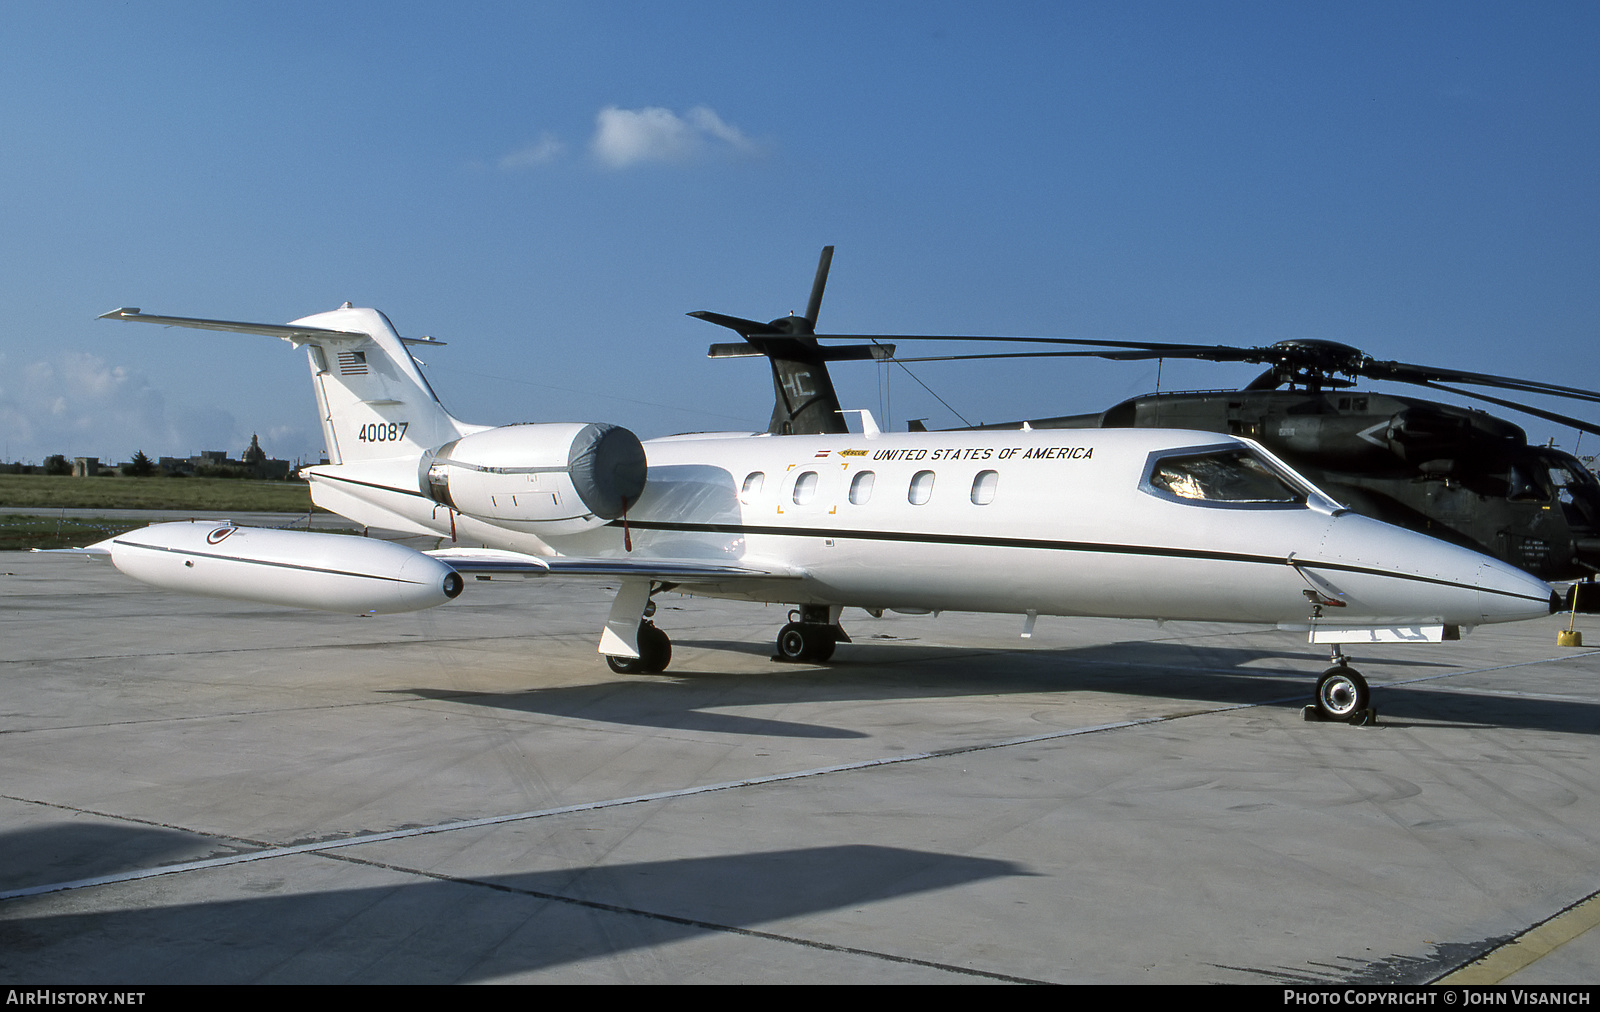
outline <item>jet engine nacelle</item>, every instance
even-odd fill
[[[180,592],[347,613],[394,613],[420,610],[440,605],[458,596],[464,586],[461,576],[447,564],[403,545],[355,536],[232,526],[227,523],[192,521],[153,525],[103,542],[118,570],[145,583]]]
[[[645,485],[647,463],[643,447],[633,432],[615,425],[591,423],[525,423],[478,432],[442,446],[422,460],[421,488],[428,497],[461,513],[501,522],[519,522],[534,534],[572,534],[601,525],[622,515],[626,508],[637,501]]]

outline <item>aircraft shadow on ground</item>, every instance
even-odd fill
[[[197,860],[233,854],[253,848],[229,845],[222,841],[177,830],[130,826],[108,822],[73,822],[30,827],[0,832],[0,892],[48,883],[83,880],[168,863]],[[4,943],[0,943],[0,955],[5,951]]]
[[[783,925],[785,921],[1003,877],[1033,874],[1012,862],[880,846],[846,845],[632,863],[464,879],[450,878],[275,896],[285,886],[266,863],[250,864],[249,884],[228,883],[261,895],[122,909],[84,911],[114,898],[99,890],[0,902],[0,973],[40,983],[444,983],[489,980],[721,933],[780,936],[773,944],[811,943],[804,925]],[[150,858],[157,831],[130,829],[73,826],[0,835],[0,853],[19,853],[50,845],[76,852],[128,848]],[[155,891],[167,897],[184,889],[181,878]],[[225,888],[212,871],[205,889]],[[191,838],[166,841],[180,852]],[[860,944],[870,948],[870,936],[863,928]],[[616,979],[603,968],[598,979]]]
[[[779,704],[1061,693],[1106,693],[1220,706],[1262,704],[1296,709],[1310,702],[1315,679],[1329,662],[1302,653],[1242,647],[1166,643],[1104,644],[1078,649],[1014,651],[877,642],[841,646],[829,666],[773,663],[769,671],[732,673],[674,668],[664,674],[596,684],[496,693],[474,693],[425,687],[389,690],[400,694],[563,717],[657,728],[802,738],[859,738],[864,732],[729,713],[726,709]],[[1600,734],[1600,705],[1457,690],[1445,693],[1424,686],[1380,686],[1372,692],[1381,721],[1418,720]],[[1366,667],[1370,679],[1382,683],[1376,669],[1414,668],[1424,674],[1451,670],[1450,661],[1423,659],[1382,659]],[[713,640],[682,640],[679,648],[750,650],[751,644]],[[1515,673],[1504,676],[1514,688]]]
[[[420,688],[383,690],[398,695],[592,721],[675,730],[806,739],[856,739],[868,737],[865,733],[846,729],[704,710],[698,707],[758,705],[774,702],[770,695],[757,692],[735,698],[720,693],[718,699],[692,698],[680,686],[664,682],[655,684],[615,683],[496,693],[478,693],[455,690]]]

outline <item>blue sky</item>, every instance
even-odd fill
[[[270,455],[314,460],[321,448],[302,357],[274,340],[96,322],[109,309],[281,322],[350,302],[384,309],[404,333],[448,340],[425,364],[446,405],[469,422],[605,420],[642,434],[765,426],[771,381],[759,360],[707,361],[705,345],[731,335],[683,315],[699,308],[764,319],[803,309],[819,248],[837,245],[823,330],[1024,334],[1257,345],[1300,336],[1346,341],[1376,356],[1600,388],[1600,7],[1590,3],[477,3],[13,3],[0,21],[0,298],[0,456],[238,453],[257,431]],[[1155,363],[922,365],[916,374],[972,421],[1097,410],[1156,386]],[[946,426],[959,421],[901,373],[845,362],[834,369],[845,405]],[[1166,362],[1163,389],[1244,384],[1255,367]],[[1517,416],[1533,437],[1573,448],[1575,432]]]

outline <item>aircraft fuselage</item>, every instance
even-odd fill
[[[1281,623],[1410,624],[1475,625],[1548,613],[1548,587],[1494,559],[1349,513],[1253,443],[1213,433],[1172,430],[1058,430],[803,436],[725,435],[648,440],[648,481],[626,516],[578,533],[553,534],[538,519],[519,519],[518,491],[527,476],[508,475],[489,516],[460,513],[427,497],[413,458],[310,469],[317,503],[366,524],[429,532],[461,545],[572,557],[688,559],[787,570],[797,577],[695,583],[687,592],[790,604]]]

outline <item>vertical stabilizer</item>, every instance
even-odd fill
[[[374,309],[356,308],[347,303],[341,308],[281,325],[145,314],[137,308],[120,308],[100,318],[278,337],[307,352],[330,464],[418,455],[483,428],[458,422],[445,410],[408,350],[407,344],[440,345],[430,339],[402,339],[384,314]]]
[[[306,348],[330,462],[334,464],[418,454],[459,438],[476,428],[462,425],[445,410],[401,338],[383,313],[374,309],[347,307],[294,321],[291,326],[305,326],[306,331],[286,339]]]

